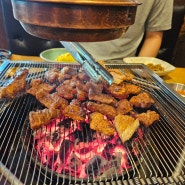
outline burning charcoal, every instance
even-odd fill
[[[88,161],[86,165],[85,170],[87,174],[87,175],[92,176],[90,175],[94,176],[101,175],[101,174],[105,169],[108,163],[107,159],[106,161],[103,157],[96,155]]]
[[[114,167],[115,168],[119,168],[121,165],[122,153],[121,152],[117,152],[115,156],[113,156],[111,161],[110,162],[110,166]]]
[[[57,141],[60,139],[60,135],[58,131],[57,131],[53,133],[52,136],[52,142]]]
[[[60,147],[59,154],[60,160],[63,161],[61,162],[65,164],[67,161],[67,160],[71,153],[74,147],[74,143],[69,140],[63,140],[63,142],[62,142]]]
[[[102,152],[103,158],[104,156],[107,160],[111,160],[112,159],[112,155],[114,150],[115,145],[111,143],[107,143],[107,144]]]
[[[91,129],[90,130],[90,125],[84,122],[82,122],[80,126],[82,132],[82,136],[81,141],[87,142],[88,140],[90,142],[94,140],[94,137],[93,136],[96,131],[95,131]]]
[[[72,139],[77,142],[74,143],[84,142],[83,141],[83,136],[82,131],[81,131],[77,129],[72,133],[71,132]]]
[[[74,170],[76,172],[80,172],[80,171],[82,164],[81,160],[73,153],[70,157],[68,163],[70,164],[68,164],[71,170]]]
[[[66,118],[68,119],[65,119],[59,122],[58,126],[62,127],[63,125],[64,127],[69,129],[71,126],[71,122],[74,121],[70,118]]]

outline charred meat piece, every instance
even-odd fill
[[[44,110],[39,110],[35,112],[36,111],[32,111],[29,113],[29,117],[30,125],[31,129],[34,130],[39,128],[44,125],[45,125],[52,119],[56,118],[60,118],[61,112],[59,109],[42,109]]]
[[[76,104],[71,104],[67,106],[66,106],[63,112],[64,116],[68,117],[74,120],[83,121],[85,120],[85,113],[81,107],[82,106],[74,105]]]
[[[114,122],[116,130],[117,130],[119,136],[123,143],[130,139],[138,128],[139,126],[139,120],[127,115],[124,115],[118,114],[115,118]]]
[[[106,117],[113,120],[116,115],[117,115],[117,111],[116,110],[113,106],[101,103],[100,104],[98,103],[92,102],[88,102],[87,105],[87,109],[92,112],[98,112],[106,116],[108,116]]]
[[[0,87],[0,98],[14,98],[17,94],[17,93],[25,91],[26,85],[26,78],[28,74],[28,69],[24,68],[22,68],[16,72],[4,85],[3,87]]]
[[[120,84],[118,85],[114,83],[113,84],[109,86],[110,85],[106,85],[104,86],[107,93],[112,95],[114,97],[120,99],[124,99],[128,97],[129,96],[128,92],[127,92],[125,87],[124,84]]]
[[[159,116],[160,118],[159,114],[154,111],[148,110],[146,110],[148,111],[140,114],[137,114],[132,112],[132,116],[136,118],[138,118],[139,121],[147,127],[158,121],[159,121]]]
[[[67,66],[63,67],[59,74],[58,79],[60,83],[61,83],[66,80],[69,79],[73,78],[72,77],[77,75],[77,70],[71,67]]]
[[[148,108],[156,102],[151,98],[150,94],[146,92],[143,92],[139,94],[135,96],[134,96],[130,99],[130,103],[134,104],[132,105],[138,108]]]
[[[36,96],[36,94],[40,91],[44,91],[49,93],[53,91],[56,87],[56,85],[51,85],[48,83],[44,82],[44,80],[39,78],[37,79],[33,79],[30,84],[31,88],[30,88],[26,91],[27,93],[32,95],[35,96]]]
[[[58,109],[62,110],[68,105],[68,101],[65,99],[59,96],[57,92],[56,92],[52,94],[47,93],[49,92],[42,91],[38,91],[40,92],[36,93],[36,97],[38,101],[44,105],[45,107],[50,108]]]
[[[130,112],[132,109],[133,111],[133,107],[131,103],[126,99],[123,99],[118,102],[116,110],[117,110],[117,113],[122,114],[126,114]]]
[[[91,118],[90,124],[90,128],[97,131],[98,132],[103,133],[105,135],[109,136],[114,135],[115,129],[113,125],[106,119],[105,119],[104,115],[98,112],[93,112],[95,113],[90,114],[90,120]]]
[[[58,80],[59,74],[60,71],[58,69],[54,68],[50,70],[45,72],[45,77],[49,82],[53,83]]]

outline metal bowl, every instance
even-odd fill
[[[168,83],[170,86],[171,87],[176,91],[182,96],[185,97],[185,84],[175,83]]]

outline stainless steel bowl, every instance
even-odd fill
[[[168,83],[170,86],[182,96],[185,97],[185,84],[175,83]]]

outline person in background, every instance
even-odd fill
[[[81,42],[80,44],[97,60],[123,60],[123,58],[136,56],[136,53],[141,42],[144,36],[144,41],[142,46],[137,56],[150,57],[156,57],[160,48],[162,41],[163,35],[163,31],[167,30],[171,28],[172,17],[173,7],[173,0],[137,0],[143,4],[138,6],[136,14],[135,23],[129,27],[126,33],[120,38],[114,40],[99,42]]]

